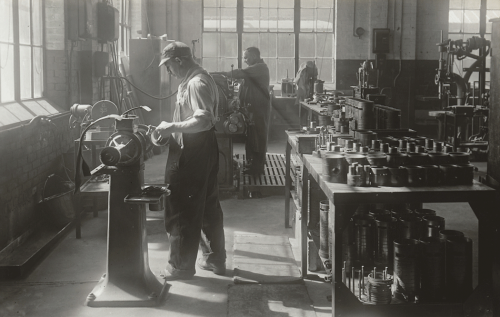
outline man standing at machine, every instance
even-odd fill
[[[219,160],[218,146],[214,127],[217,116],[218,94],[217,87],[212,77],[199,65],[194,61],[190,47],[181,42],[172,42],[163,49],[160,66],[165,65],[169,73],[182,80],[178,87],[177,100],[173,116],[173,122],[161,122],[154,133],[158,137],[169,138],[169,151],[165,174],[165,182],[170,185],[171,195],[166,198],[165,215],[165,225],[170,244],[168,259],[164,276],[165,280],[191,279],[195,272],[195,262],[200,269],[210,270],[219,275],[225,274],[225,264],[226,256],[223,226],[223,213],[219,202],[217,177]],[[204,256],[196,262],[199,244]]]
[[[255,47],[249,47],[244,52],[243,58],[248,67],[244,69],[238,69],[231,72],[227,72],[226,76],[245,80],[240,88],[240,101],[242,105],[247,106],[252,120],[255,124],[248,126],[247,137],[245,147],[247,163],[249,162],[248,168],[245,173],[256,175],[263,174],[266,157],[271,105],[270,102],[269,85],[270,79],[269,70],[267,66],[261,58],[259,49]]]

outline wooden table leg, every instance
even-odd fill
[[[75,197],[74,205],[75,207],[75,220],[74,218],[75,226],[75,231],[76,239],[81,239],[81,211],[82,213],[81,204],[81,193],[78,193]],[[75,171],[77,172],[81,172],[76,164],[78,149],[80,144],[79,140],[75,140],[74,147],[74,157],[75,163],[74,161]]]
[[[290,219],[290,198],[291,178],[290,174],[291,164],[291,147],[290,142],[288,139],[286,146],[286,153],[285,157],[286,161],[285,174],[285,228],[290,228],[289,217]],[[298,186],[298,184],[295,185]]]
[[[301,271],[301,277],[303,278],[307,277],[307,230],[308,212],[309,202],[308,198],[309,188],[309,173],[307,167],[303,164],[302,175],[302,203],[301,208],[300,231],[301,234],[300,237]]]

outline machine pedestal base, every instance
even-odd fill
[[[124,278],[118,281],[110,281],[105,273],[98,283],[87,297],[85,305],[93,307],[147,307],[160,305],[168,292],[170,285],[165,282],[161,281],[157,278],[149,271],[143,279]]]

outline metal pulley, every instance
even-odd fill
[[[127,166],[132,164],[139,160],[145,148],[146,142],[146,136],[141,132],[134,132],[133,121],[138,117],[134,116],[129,116],[116,122],[116,127],[117,131],[111,135],[106,143],[106,147],[101,150],[100,159],[102,163],[108,166]]]
[[[229,115],[225,120],[223,125],[224,129],[225,134],[244,134],[246,131],[247,125],[245,117],[242,112],[237,111],[235,111]]]

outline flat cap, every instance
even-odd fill
[[[170,58],[187,56],[191,56],[191,50],[189,46],[184,43],[180,42],[172,42],[165,47],[162,52],[161,59],[159,66],[159,67],[169,60]]]

